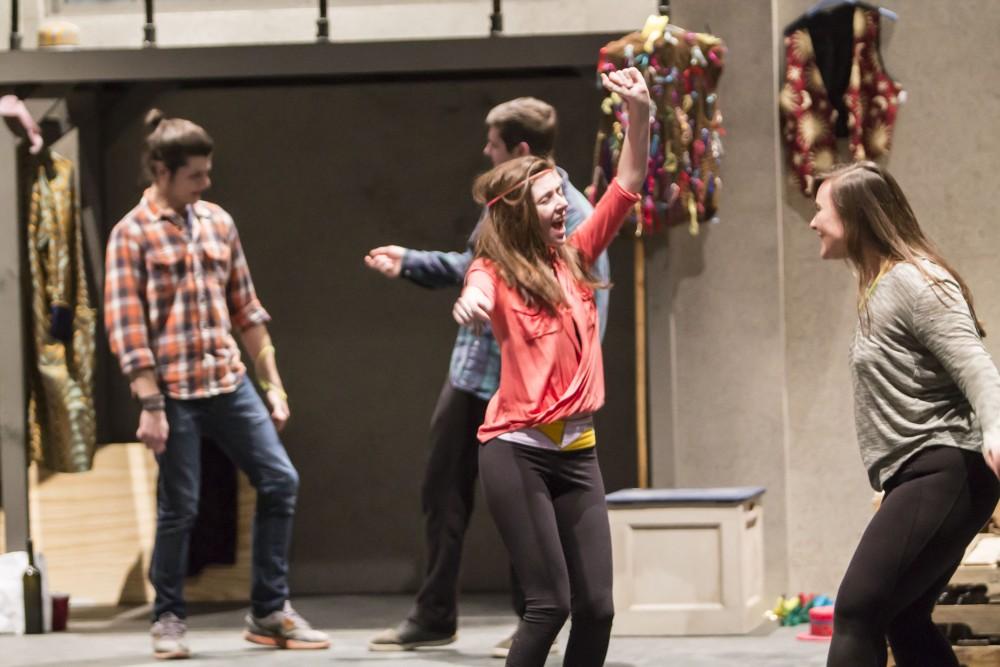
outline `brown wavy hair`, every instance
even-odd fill
[[[189,157],[206,157],[212,154],[214,147],[214,142],[208,133],[200,126],[188,120],[180,118],[167,118],[161,110],[153,108],[145,116],[146,135],[143,156],[144,178],[153,182],[155,173],[154,162],[161,162],[171,174],[175,174],[179,168],[186,165]]]
[[[495,264],[501,277],[509,287],[516,288],[527,306],[555,313],[558,306],[565,302],[565,295],[552,269],[553,259],[558,258],[564,262],[576,280],[591,289],[603,288],[609,285],[594,277],[580,252],[570,244],[550,247],[542,231],[539,217],[531,190],[531,178],[555,166],[551,161],[535,156],[526,156],[506,161],[478,177],[473,186],[473,196],[478,203],[485,205],[503,193],[507,193],[489,207],[475,243],[476,256],[488,259]]]
[[[971,290],[960,276],[942,256],[934,243],[924,234],[908,201],[895,179],[884,169],[874,162],[865,161],[838,167],[816,179],[815,193],[824,181],[829,181],[831,186],[831,198],[837,213],[844,225],[848,259],[855,268],[858,278],[858,303],[863,329],[867,331],[869,327],[867,300],[868,291],[878,275],[864,260],[865,247],[873,249],[881,259],[878,271],[884,271],[896,263],[907,262],[916,267],[934,287],[939,299],[943,300],[949,296],[941,286],[942,279],[930,274],[919,260],[926,259],[943,268],[958,284],[980,335],[985,336],[985,331],[975,311]]]

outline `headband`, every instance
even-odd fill
[[[555,168],[550,167],[527,177],[512,187],[492,199],[486,204],[487,208],[490,208],[499,201],[516,190],[528,184],[537,178],[545,174],[555,171]]]

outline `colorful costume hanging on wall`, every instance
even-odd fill
[[[789,26],[785,34],[786,59],[785,82],[780,94],[780,114],[795,185],[811,197],[815,175],[833,167],[837,161],[836,137],[848,137],[851,160],[857,161],[885,156],[889,151],[898,108],[906,96],[901,87],[886,72],[879,53],[880,14],[877,8],[844,3],[829,10],[804,16]]]
[[[83,252],[82,232],[78,217],[73,162],[50,151],[37,161],[32,159],[27,236],[31,284],[32,342],[29,369],[29,420],[30,440],[33,459],[49,470],[59,472],[77,472],[91,469],[96,438],[93,383],[95,363],[95,311],[90,307]]]
[[[634,66],[645,75],[653,103],[649,165],[642,201],[643,226],[648,232],[662,225],[688,224],[692,234],[697,234],[699,223],[712,220],[716,214],[721,180],[719,176],[723,130],[716,89],[723,68],[726,49],[721,39],[709,34],[689,32],[669,24],[666,16],[651,16],[641,32],[632,33],[601,48],[598,66],[599,74]],[[596,199],[614,176],[623,139],[624,109],[616,93],[603,99],[601,121],[595,149],[595,172],[591,197]]]

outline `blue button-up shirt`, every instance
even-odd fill
[[[487,324],[477,336],[470,328],[460,327],[452,352],[449,377],[452,385],[457,389],[471,393],[484,400],[489,400],[498,388],[500,372],[500,350],[490,328]],[[463,285],[466,271],[474,258],[474,243],[479,225],[483,219],[482,215],[463,252],[407,250],[404,257],[401,275],[413,282],[427,288],[438,288]],[[559,168],[564,194],[568,202],[566,226],[569,234],[592,214],[593,208],[587,199],[571,184],[565,171]],[[602,289],[596,291],[595,298],[602,340],[606,329],[609,296],[608,290]],[[606,251],[594,263],[593,273],[605,283],[610,279],[610,266]]]

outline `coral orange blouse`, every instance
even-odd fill
[[[484,422],[478,432],[479,441],[486,442],[506,432],[593,413],[604,404],[604,377],[597,316],[592,289],[577,281],[562,260],[554,259],[552,267],[565,296],[565,301],[554,315],[544,309],[528,307],[516,288],[506,284],[490,260],[478,257],[467,271],[465,284],[479,288],[493,303],[491,324],[501,350],[500,387],[489,403]],[[567,241],[579,250],[588,264],[604,251],[616,235],[628,211],[640,195],[626,191],[615,179],[591,215]]]

